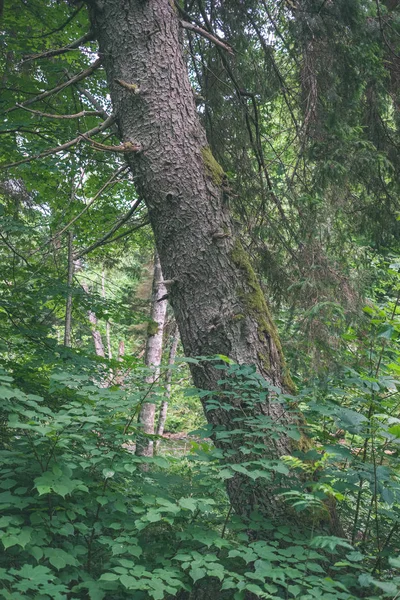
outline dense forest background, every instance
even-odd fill
[[[6,599],[206,600],[399,598],[400,592],[400,395],[400,243],[399,169],[400,165],[400,3],[396,0],[168,0],[6,1],[0,3],[0,260],[0,597]],[[196,234],[185,238],[187,208],[177,213],[179,180],[191,182],[192,161],[177,166],[161,144],[169,129],[182,133],[173,107],[188,104],[186,78],[208,146],[201,149],[205,180],[210,181],[210,205],[217,205],[223,226],[212,231],[210,247],[224,261],[225,253],[248,278],[233,307],[227,286],[207,260],[195,263],[202,251]],[[257,322],[255,364],[227,348],[224,325],[214,317],[201,329],[207,309],[207,285],[231,320],[228,339],[242,322]],[[161,80],[153,74],[151,48],[158,47],[161,56],[171,51],[160,14],[175,24],[180,46],[172,49],[187,65],[180,96],[169,78]],[[140,32],[150,60],[141,67],[123,30],[111,53],[106,52],[108,9],[135,30],[149,7],[158,18]],[[164,212],[158,222],[150,190],[158,141],[171,175],[161,177]],[[111,73],[119,55],[137,72],[146,71],[151,87]],[[185,301],[177,279],[162,276],[188,254]],[[163,86],[162,125],[150,117],[151,97]],[[128,139],[123,128],[135,121],[154,140]],[[240,240],[240,251],[229,249],[230,240]]]

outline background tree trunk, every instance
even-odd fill
[[[74,271],[73,241],[73,232],[69,230],[68,235],[68,262],[67,285],[67,289],[66,310],[65,315],[64,338],[64,346],[69,347],[71,346],[72,318],[72,287]]]
[[[180,26],[175,8],[169,0],[108,0],[96,2],[89,2],[92,26],[98,40],[120,133],[124,142],[140,143],[142,151],[127,155],[138,193],[146,201],[165,280],[169,280],[169,299],[176,317],[185,354],[191,356],[225,355],[242,364],[255,364],[262,375],[270,382],[289,391],[293,387],[286,370],[279,338],[257,278],[232,226],[226,202],[226,177],[212,155],[197,115],[180,43]],[[233,507],[241,514],[246,514],[256,506],[272,517],[276,505],[266,485],[261,485],[258,480],[250,490],[247,479],[239,475],[228,482],[228,490]],[[217,390],[221,371],[216,370],[209,361],[191,366],[194,384],[202,389]],[[254,413],[268,415],[282,425],[291,425],[298,419],[277,402],[260,402],[254,409]],[[240,427],[240,422],[231,423],[233,418],[244,414],[239,406],[237,411],[213,410],[206,413],[210,423],[234,429]],[[265,457],[275,458],[291,452],[291,440],[283,433],[265,443]]]
[[[167,416],[168,408],[169,401],[171,393],[171,385],[173,368],[175,361],[176,354],[179,341],[179,333],[177,327],[175,323],[171,346],[170,348],[168,362],[168,369],[166,374],[165,383],[165,389],[164,398],[161,404],[156,432],[158,436],[163,436]]]
[[[91,332],[96,354],[98,356],[105,358],[105,352],[103,343],[100,331],[97,328],[97,323],[98,325],[96,314],[92,310],[88,310],[88,317],[91,324]],[[87,283],[82,283],[81,285],[86,294],[89,294],[89,287]]]
[[[112,358],[111,339],[111,332],[110,323],[108,319],[106,322],[106,335],[107,351],[108,357],[111,361]],[[105,269],[103,266],[102,273],[102,287],[101,285],[102,292],[102,296],[105,301],[106,297],[105,282]]]
[[[160,367],[162,358],[163,340],[163,334],[167,307],[166,288],[163,282],[163,278],[159,256],[156,251],[154,262],[154,272],[150,316],[150,320],[148,326],[148,332],[146,344],[145,361],[146,366],[151,370],[150,374],[146,377],[146,383],[152,386],[156,383],[160,375]],[[139,416],[139,422],[142,430],[145,434],[154,435],[155,431],[155,412],[156,406],[151,393],[150,393],[141,408]],[[136,454],[142,456],[153,456],[153,440],[139,436],[136,447]]]

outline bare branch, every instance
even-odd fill
[[[103,192],[109,186],[116,183],[115,178],[129,167],[125,165],[115,171],[107,181],[100,189],[91,200],[78,215],[77,215],[64,227],[45,242],[45,246],[46,245],[53,242],[58,238],[74,224],[94,203],[97,199]],[[31,253],[31,255],[35,254],[44,247],[43,246],[39,249],[38,249]]]
[[[103,59],[99,58],[86,69],[77,74],[67,81],[61,84],[50,90],[41,93],[34,97],[29,99],[22,103],[9,108],[3,114],[9,113],[22,107],[28,106],[34,103],[42,100],[64,89],[69,86],[86,78],[98,68],[102,64],[102,60]]]
[[[108,145],[102,144],[93,140],[87,139],[88,142],[96,149],[101,151],[122,152],[122,153],[137,152],[141,151],[141,147],[140,144],[136,144],[131,142],[125,142],[119,145]],[[81,134],[82,137],[86,139],[86,134]]]
[[[0,236],[4,243],[11,251],[14,254],[23,260],[28,267],[31,267],[30,263],[27,260],[23,255],[18,252],[15,248],[0,231]]]
[[[39,35],[35,36],[32,36],[32,39],[39,39],[51,36],[53,34],[63,30],[75,17],[81,11],[84,6],[84,2],[82,2],[82,3],[78,5],[77,9],[58,27],[44,34]]]
[[[115,121],[115,116],[111,116],[102,123],[84,134],[81,134],[77,137],[63,144],[53,148],[48,149],[40,153],[9,164],[0,165],[0,169],[7,169],[39,159],[46,157],[50,155],[65,151],[74,145],[79,143],[83,140],[86,140],[92,136],[97,134],[109,128]]]
[[[94,39],[94,34],[90,31],[84,35],[80,38],[63,47],[56,49],[51,50],[38,54],[28,55],[24,58],[23,63],[25,63],[33,60],[49,58],[63,54],[78,48],[82,45],[89,41]]]
[[[133,205],[129,211],[111,228],[107,234],[106,234],[99,240],[77,254],[74,256],[75,260],[79,259],[93,250],[99,246],[105,244],[107,240],[127,222],[138,208],[142,201],[141,199],[138,199]]]
[[[207,39],[216,45],[222,48],[229,53],[233,55],[234,53],[233,49],[228,45],[207,31],[197,25],[190,23],[186,21],[180,20],[180,24],[182,28],[193,31],[198,34]]]
[[[148,216],[142,221],[137,223],[133,226],[127,230],[111,239],[103,239],[107,236],[105,236],[96,242],[89,248],[83,251],[78,257],[79,258],[83,256],[98,247],[112,243],[113,243],[129,235],[133,232],[143,227],[147,226],[150,222]]]
[[[99,111],[104,119],[106,119],[110,116],[100,103],[87,89],[83,88],[79,85],[75,85],[76,88],[80,95],[85,97],[91,104],[95,109]],[[113,124],[111,128],[112,131],[116,137],[120,137],[120,133],[116,124]],[[65,69],[65,73],[68,78],[71,79],[71,76],[67,69]]]
[[[47,118],[56,119],[72,119],[79,118],[87,116],[103,116],[103,111],[98,110],[92,111],[86,111],[84,110],[80,112],[75,114],[65,115],[60,115],[47,113],[36,110],[30,109],[25,106],[21,104],[16,104],[16,106],[26,111],[39,116]]]

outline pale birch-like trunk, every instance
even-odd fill
[[[117,368],[115,373],[113,381],[114,384],[122,386],[124,382],[124,378],[125,374],[123,369],[121,369]],[[120,340],[118,348],[117,361],[122,363],[124,355],[125,355],[125,344],[123,340]]]
[[[169,353],[168,363],[168,367],[165,380],[165,388],[164,397],[162,401],[159,413],[158,422],[156,432],[157,436],[162,436],[164,432],[165,424],[167,418],[168,408],[170,398],[171,394],[171,387],[173,368],[175,361],[176,354],[179,341],[179,334],[177,326],[175,325],[172,341]]]
[[[111,330],[110,323],[107,319],[105,326],[106,324],[106,337],[107,351],[108,357],[111,361],[112,357],[111,338]],[[103,267],[102,274],[102,283],[101,287],[102,291],[102,296],[104,300],[106,298],[105,283],[105,270]]]
[[[146,378],[146,383],[150,386],[154,386],[158,380],[160,375],[160,367],[162,358],[163,338],[163,334],[166,315],[167,303],[166,295],[167,291],[163,281],[163,278],[159,256],[156,251],[154,263],[154,270],[150,316],[146,345],[145,358],[145,363],[150,371]],[[154,435],[155,431],[155,416],[156,406],[151,393],[149,393],[141,408],[139,416],[139,423],[142,432],[148,435]],[[136,447],[136,454],[142,456],[152,456],[154,447],[153,440],[144,436],[139,436]]]
[[[72,289],[74,270],[73,242],[73,232],[69,230],[68,235],[68,263],[67,286],[67,293],[66,308],[65,317],[64,340],[64,346],[71,347],[72,314]]]
[[[96,355],[105,358],[105,354],[104,347],[101,334],[97,328],[97,324],[98,324],[96,315],[93,311],[89,310],[88,313],[88,318],[91,325],[91,333],[95,349]],[[86,294],[89,294],[89,288],[86,283],[82,283],[81,285]]]
[[[91,327],[92,336],[95,348],[96,355],[105,358],[105,354],[104,347],[102,339],[100,332],[97,328],[97,318],[95,314],[91,311],[89,311],[88,315],[92,328]]]

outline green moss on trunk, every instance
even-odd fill
[[[239,241],[237,240],[231,252],[231,258],[236,266],[245,272],[248,291],[241,291],[240,295],[250,316],[257,322],[258,328],[258,335],[261,342],[265,342],[265,339],[271,340],[276,349],[280,359],[280,366],[282,373],[282,384],[285,390],[290,392],[295,393],[295,386],[290,376],[286,371],[286,365],[281,344],[277,330],[273,322],[269,308],[256,275],[248,257]],[[258,357],[266,372],[271,370],[270,357],[266,354],[259,352]]]
[[[148,322],[147,329],[147,334],[150,336],[156,335],[158,333],[159,327],[159,323],[153,320],[149,320]]]
[[[217,186],[221,186],[223,182],[225,175],[224,171],[214,157],[210,148],[211,147],[206,146],[201,149],[202,156],[207,175],[209,175],[212,180]]]

